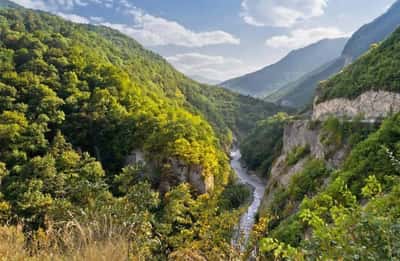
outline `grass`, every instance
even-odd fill
[[[129,230],[123,226],[114,224],[110,218],[105,217],[99,221],[93,221],[87,224],[82,224],[75,220],[68,222],[59,228],[51,227],[46,230],[40,230],[31,235],[32,240],[27,244],[27,237],[22,230],[22,225],[12,226],[0,226],[0,261],[9,261],[30,260],[35,261],[60,260],[83,260],[92,261],[111,260],[115,261],[124,260],[145,260],[140,253],[141,249],[136,249],[130,239],[133,238]]]

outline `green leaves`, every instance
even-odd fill
[[[395,68],[398,68],[400,59],[399,53],[400,45],[398,44],[400,36],[400,30],[396,30],[389,38],[379,45],[373,45],[369,52],[368,52],[352,64],[345,68],[342,73],[338,74],[329,80],[322,83],[320,87],[318,103],[335,98],[348,98],[352,99],[367,91],[372,90],[379,91],[377,90],[396,92],[400,91],[399,71]]]

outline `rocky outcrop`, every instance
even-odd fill
[[[338,168],[344,160],[347,155],[349,150],[347,146],[345,145],[339,148],[335,148],[324,146],[321,142],[321,137],[323,133],[319,125],[313,127],[313,122],[308,120],[299,120],[288,123],[285,127],[284,132],[282,153],[275,161],[271,169],[268,184],[262,205],[262,209],[267,209],[272,201],[275,193],[279,188],[288,186],[292,177],[303,170],[305,163],[311,158],[323,160],[332,168]],[[309,154],[292,166],[288,166],[287,159],[288,154],[298,147],[308,147],[310,152]]]
[[[352,119],[361,116],[365,121],[372,122],[382,119],[393,113],[400,112],[400,94],[391,92],[381,91],[369,91],[362,94],[353,100],[341,98],[331,100],[317,104],[314,104],[312,119],[315,120],[322,121],[332,116],[345,119]],[[318,100],[317,96],[316,100]]]
[[[126,158],[125,165],[141,164],[146,167],[149,173],[157,173],[164,165],[169,167],[163,171],[160,178],[159,190],[163,193],[168,192],[172,187],[181,183],[187,183],[191,184],[194,190],[200,194],[208,193],[214,189],[214,179],[213,175],[205,177],[203,174],[203,170],[201,166],[191,165],[186,164],[177,159],[173,158],[168,158],[164,163],[159,163],[152,161],[146,162],[145,155],[144,151],[138,150],[133,150]]]
[[[337,168],[341,163],[346,155],[345,151],[347,150],[346,146],[338,150],[332,151],[334,148],[325,145],[321,143],[323,133],[322,132],[320,125],[315,125],[312,121],[306,120],[299,120],[297,121],[293,121],[287,124],[284,129],[283,146],[283,155],[286,159],[287,154],[293,151],[297,147],[308,147],[310,151],[310,155],[314,158],[319,159],[326,160],[328,165],[332,167]]]
[[[130,153],[131,154],[127,156],[125,160],[125,165],[141,164],[145,165],[145,155],[143,151],[139,150],[134,150]]]
[[[187,183],[191,184],[194,189],[195,189],[197,193],[202,194],[212,191],[214,188],[214,178],[212,175],[204,177],[203,173],[203,169],[201,166],[193,165],[188,165],[176,159],[171,158],[168,160],[168,164],[170,167],[170,174],[176,179],[177,183]]]

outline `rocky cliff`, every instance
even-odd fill
[[[168,170],[164,170],[164,173],[160,178],[159,188],[160,192],[164,193],[170,190],[172,186],[176,185],[180,183],[187,183],[191,184],[195,191],[200,194],[208,193],[214,189],[214,176],[205,176],[202,167],[195,165],[190,165],[186,164],[179,160],[174,158],[169,158],[162,164],[164,168],[168,168]],[[150,161],[146,161],[145,154],[142,150],[135,149],[126,157],[125,164],[127,165],[140,164],[144,166],[151,171],[149,172],[155,172],[155,170],[161,168],[161,164],[154,162]]]
[[[292,177],[296,174],[303,170],[305,163],[312,158],[325,161],[328,166],[332,168],[338,168],[348,154],[349,149],[347,145],[343,145],[339,147],[329,146],[322,144],[323,137],[325,134],[320,124],[316,124],[309,120],[297,120],[286,124],[284,131],[283,144],[282,153],[275,161],[272,167],[268,184],[264,198],[262,208],[264,209],[268,208],[277,190],[282,187],[287,187]],[[309,153],[300,159],[293,165],[288,165],[288,158],[289,154],[299,147],[307,147],[309,152]]]
[[[357,117],[362,117],[365,121],[372,122],[382,119],[393,113],[400,112],[400,94],[386,91],[369,91],[362,94],[355,99],[352,100],[343,98],[334,99],[324,102],[318,104],[314,102],[314,106],[312,118],[314,120],[323,121],[332,116],[343,119],[353,119]],[[318,97],[314,100],[317,101]]]
[[[159,188],[162,193],[169,191],[171,187],[181,183],[189,183],[197,193],[202,194],[210,192],[214,189],[214,176],[210,175],[205,177],[202,167],[195,165],[189,165],[181,161],[174,158],[170,158],[164,166],[166,166],[170,169],[161,177],[160,181],[161,180]]]

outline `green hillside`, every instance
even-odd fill
[[[220,84],[225,88],[232,90],[245,95],[249,95],[259,97],[265,96],[281,88],[287,84],[299,78],[323,65],[329,61],[340,55],[340,54],[348,38],[340,38],[336,39],[325,39],[312,44],[300,49],[295,50],[291,52],[286,56],[276,63],[265,67],[255,72],[226,81]]]
[[[351,65],[344,69],[344,71],[327,81],[322,83],[318,91],[318,102],[322,102],[330,99],[339,98],[354,98],[367,91],[372,90],[382,90],[396,92],[400,92],[400,73],[399,69],[400,63],[400,28],[388,39],[381,44],[376,44],[371,47],[369,52],[363,56]]]
[[[340,57],[334,59],[313,72],[298,80],[293,81],[267,98],[266,100],[288,105],[294,106],[298,108],[302,108],[307,105],[311,104],[320,81],[326,80],[333,76],[346,66],[357,59],[369,50],[371,46],[388,38],[400,25],[400,16],[398,15],[400,11],[400,1],[395,1],[391,7],[383,14],[371,22],[363,26],[354,33],[347,43]]]
[[[399,184],[400,170],[400,115],[398,112],[377,124],[363,123],[360,119],[346,122],[332,117],[323,122],[303,121],[314,134],[301,134],[301,129],[297,137],[295,133],[282,142],[289,144],[295,140],[309,139],[311,135],[328,151],[322,159],[316,159],[317,155],[308,149],[313,140],[303,147],[296,147],[285,155],[284,162],[277,161],[276,150],[281,151],[284,122],[295,118],[279,117],[269,118],[276,123],[264,126],[260,124],[244,142],[244,157],[250,168],[254,168],[264,174],[279,175],[280,181],[271,179],[267,190],[275,191],[264,198],[265,204],[260,210],[260,219],[253,236],[259,247],[260,260],[399,260],[400,220]],[[380,91],[400,92],[400,29],[397,29],[390,37],[381,43],[372,45],[367,52],[337,75],[321,83],[317,93],[319,102],[337,98],[354,98],[367,91],[373,90]],[[341,150],[348,151],[343,162],[335,167],[331,162]],[[270,167],[273,160],[278,163],[274,167],[282,169],[271,174]],[[269,144],[269,151],[256,146],[260,143]],[[300,162],[301,166],[295,166]]]
[[[263,211],[259,226],[263,232],[254,233],[254,236],[259,239],[258,244],[262,260],[269,260],[273,258],[295,260],[368,260],[395,260],[400,257],[399,248],[399,226],[400,222],[399,201],[399,186],[400,166],[399,161],[400,115],[398,114],[385,120],[379,129],[371,134],[367,138],[355,145],[340,169],[332,169],[322,161],[310,158],[302,170],[296,173],[290,180],[287,186],[278,190],[274,195],[270,207]],[[322,127],[332,136],[352,140],[368,129],[354,122],[341,124],[338,120],[330,119]]]
[[[230,241],[242,201],[235,200],[236,189],[242,192],[248,190],[233,183],[226,151],[234,135],[239,139],[253,128],[257,121],[282,109],[274,105],[210,86],[200,85],[178,72],[159,56],[146,50],[135,41],[111,29],[87,25],[77,25],[49,14],[23,9],[0,9],[0,225],[11,224],[22,228],[27,246],[33,250],[21,249],[21,254],[25,251],[51,250],[54,255],[73,254],[81,249],[76,244],[95,244],[99,242],[120,242],[120,248],[127,247],[127,252],[134,256],[164,260],[169,256],[175,257],[188,250],[211,259],[218,257],[228,258],[232,254]],[[194,188],[180,182],[173,169],[173,160],[179,160],[179,167],[194,171],[201,170],[202,178],[213,176],[215,187],[210,194],[198,196]],[[126,158],[133,149],[144,150],[149,167],[137,164],[124,168]],[[161,196],[157,190],[165,180],[171,185],[169,192]]]
[[[345,63],[345,59],[339,57],[314,71],[306,75],[300,79],[293,82],[278,90],[265,98],[268,102],[274,102],[284,104],[288,106],[297,108],[304,109],[311,106],[315,92],[315,85],[320,82],[339,72],[343,67]]]

